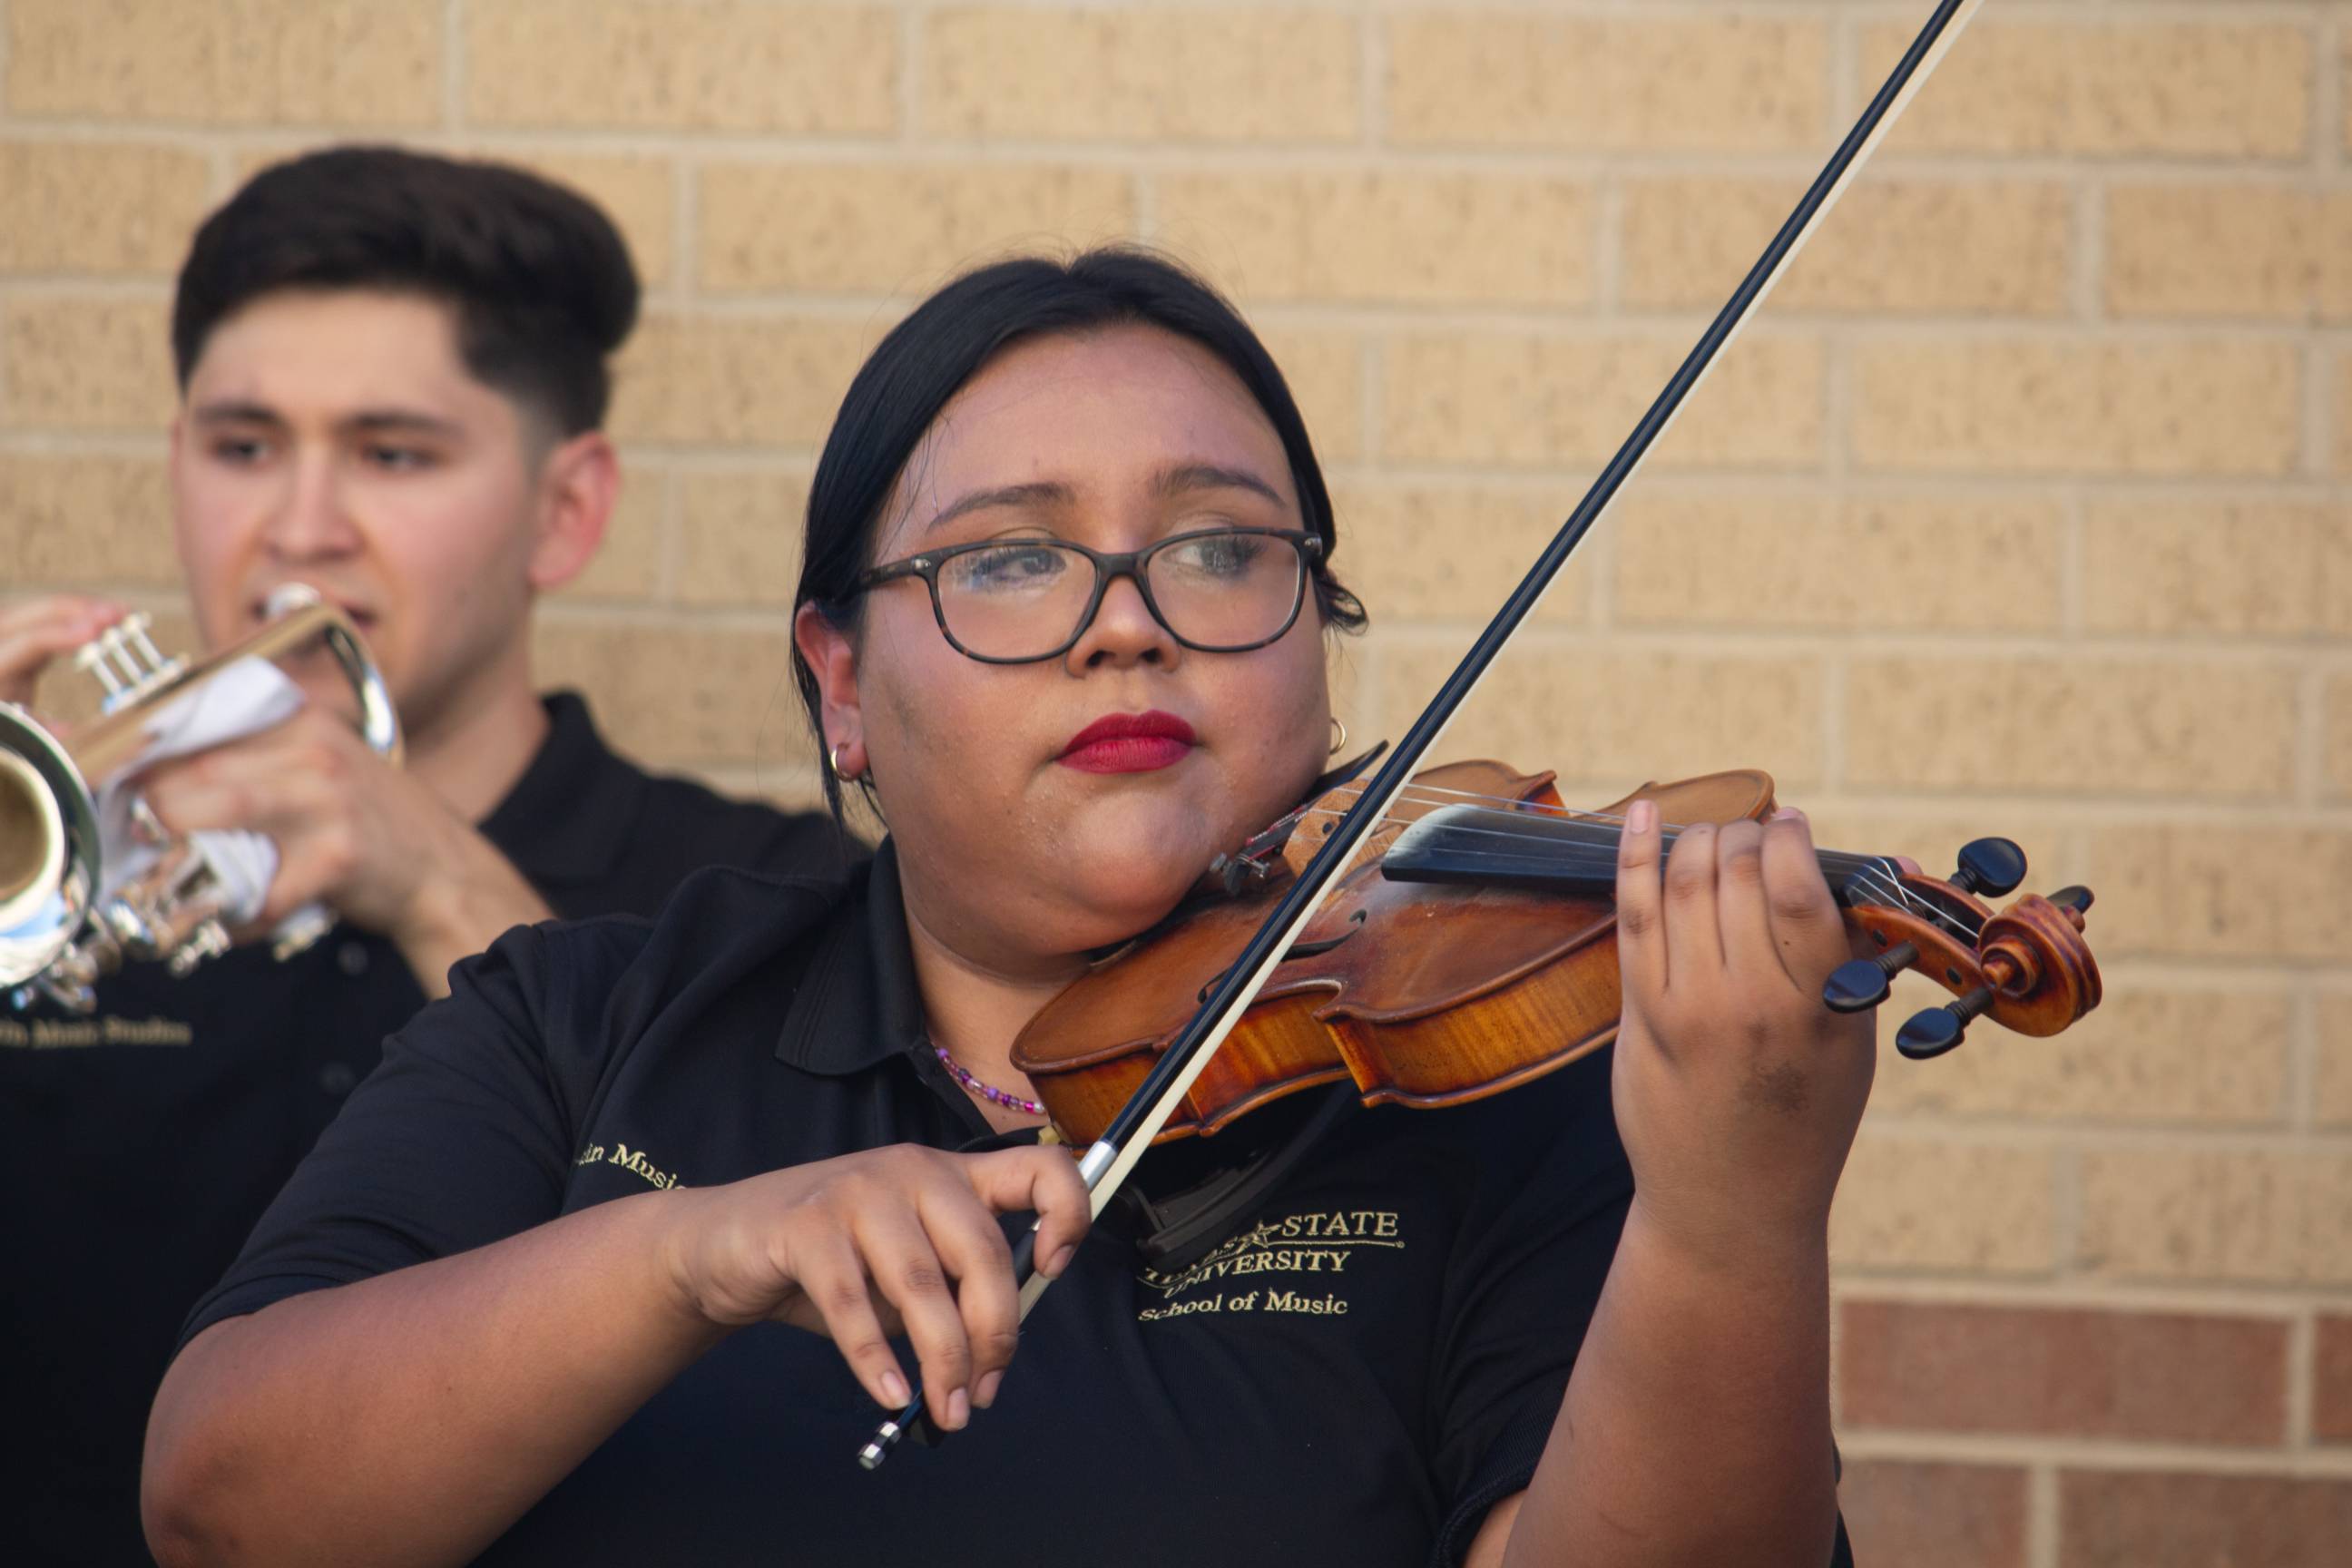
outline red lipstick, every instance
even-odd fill
[[[1136,714],[1110,714],[1086,727],[1068,741],[1057,759],[1061,763],[1085,772],[1103,773],[1150,772],[1171,766],[1187,755],[1197,742],[1194,730],[1181,718],[1157,710]]]

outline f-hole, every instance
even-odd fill
[[[1285,953],[1284,960],[1312,957],[1330,952],[1355,937],[1367,920],[1367,911],[1360,908],[1349,916],[1348,928],[1336,936],[1314,942],[1302,942],[1292,946]],[[1223,980],[1227,971],[1221,971],[1202,987],[1195,997],[1199,1005],[1206,1005],[1212,992]]]

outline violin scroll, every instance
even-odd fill
[[[2000,897],[2022,882],[2026,864],[2021,851],[2007,839],[1979,839],[1962,849],[1958,868],[1948,881],[1911,873],[1894,874],[1868,890],[1894,894],[1886,902],[1854,900],[1849,918],[1880,951],[1834,969],[1824,986],[1824,1005],[1838,1012],[1864,1012],[1885,1001],[1893,975],[1912,968],[1953,992],[1955,1001],[1917,1013],[1897,1030],[1896,1047],[1907,1059],[1927,1060],[1958,1047],[1970,1022],[1984,1015],[2021,1035],[2054,1036],[2097,1005],[2103,993],[2098,970],[2082,933],[2094,898],[2088,889],[2072,886],[2048,897],[2029,894],[1998,914],[1976,897],[1979,891]]]

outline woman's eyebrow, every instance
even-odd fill
[[[997,507],[1066,505],[1075,498],[1070,487],[1055,481],[1041,481],[974,490],[964,495],[936,513],[924,527],[927,533],[971,511]]]
[[[1039,481],[983,489],[966,493],[937,512],[924,527],[927,533],[969,512],[998,507],[1035,507],[1068,505],[1076,496],[1070,486],[1057,481]],[[1152,492],[1162,499],[1200,489],[1237,489],[1255,493],[1277,505],[1287,504],[1273,486],[1252,471],[1203,462],[1177,464],[1160,471],[1152,479]]]
[[[1238,489],[1253,492],[1279,506],[1287,503],[1270,483],[1250,471],[1208,463],[1186,463],[1164,469],[1154,479],[1153,492],[1163,498],[1202,489]]]

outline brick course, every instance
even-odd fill
[[[2288,1325],[2284,1320],[2059,1308],[2002,1308],[1848,1299],[1840,1314],[1841,1417],[1850,1426],[2247,1446],[2278,1443],[2284,1435]]]
[[[1865,1460],[1847,1462],[1838,1493],[1857,1562],[1901,1563],[1919,1568],[2022,1568],[2025,1563],[2029,1478],[2024,1469],[1995,1466]]]
[[[2060,1561],[2068,1568],[2326,1568],[2352,1537],[2352,1480],[2337,1478],[2305,1479],[2227,1474],[2134,1473],[2069,1469],[2060,1479]]]

